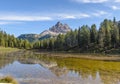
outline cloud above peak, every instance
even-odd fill
[[[120,10],[120,7],[114,5],[110,7],[113,9],[114,10]]]
[[[48,20],[52,20],[51,17],[41,16],[29,16],[15,15],[0,15],[0,20],[14,21],[41,21]]]
[[[98,11],[94,13],[92,13],[92,15],[97,17],[108,14],[107,12],[103,11]]]
[[[10,15],[6,15],[4,14],[0,15],[0,21],[23,21],[21,22],[26,21],[46,21],[57,20],[61,19],[59,20],[72,19],[77,19],[90,17],[88,14],[84,13],[70,13],[72,14],[66,13],[53,13],[46,15],[47,14],[41,15],[35,15],[37,14],[33,15],[28,15],[30,14],[22,15],[23,14],[19,15],[15,14]]]
[[[71,1],[79,3],[107,3],[105,2],[110,3],[120,3],[120,0],[113,0],[115,1],[111,0],[71,0]]]
[[[11,24],[20,24],[24,22],[22,22],[10,21],[0,21],[0,25],[4,25]]]
[[[109,1],[107,0],[73,0],[71,1],[82,3],[103,3]]]
[[[62,13],[60,14],[56,14],[55,18],[56,16],[57,18],[55,19],[77,19],[86,18],[90,17],[90,15],[85,13],[71,13],[73,14],[66,13]]]
[[[115,0],[115,2],[120,2],[120,0]]]
[[[73,20],[77,19],[86,18],[95,17],[93,16],[98,17],[99,17],[103,15],[107,14],[107,13],[103,11],[99,11],[98,13],[98,11],[94,11],[94,14],[93,12],[87,13],[78,12],[66,13],[67,12],[61,13],[52,13],[40,15],[37,14],[39,13],[33,14],[35,15],[30,15],[29,13],[24,15],[19,13],[19,16],[17,12],[15,15],[15,13],[7,15],[5,14],[0,14],[0,25],[8,24],[12,24],[16,23],[14,24],[18,23],[16,24],[21,23],[33,21],[49,21],[58,20],[62,20],[75,19]]]

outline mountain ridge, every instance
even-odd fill
[[[24,39],[25,41],[25,39],[31,42],[38,41],[36,40],[41,40],[49,38],[56,37],[60,34],[65,34],[70,31],[71,31],[71,28],[66,24],[62,24],[59,20],[55,25],[51,27],[47,30],[45,30],[39,34],[22,34],[19,36],[17,37],[20,39]]]

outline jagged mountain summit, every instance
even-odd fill
[[[55,25],[50,28],[48,29],[50,30],[46,30],[39,34],[23,34],[17,37],[20,39],[26,39],[30,41],[31,42],[38,40],[41,40],[53,37],[56,37],[60,34],[65,34],[70,31],[71,31],[71,28],[66,24],[62,24],[61,22],[57,22]]]
[[[63,24],[59,22],[57,22],[57,24],[49,29],[50,31],[58,33],[65,33],[71,30],[69,26],[67,24]]]

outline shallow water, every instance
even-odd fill
[[[119,69],[120,62],[112,62],[100,61],[92,60],[77,58],[69,58],[57,57],[50,56],[49,54],[45,55],[41,54],[37,54],[34,52],[27,52],[19,51],[21,52],[17,52],[8,54],[1,54],[0,57],[0,76],[4,76],[8,75],[12,76],[21,84],[119,84],[120,78],[120,67]]]

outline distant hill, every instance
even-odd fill
[[[18,36],[19,39],[26,40],[26,39],[30,41],[30,42],[38,40],[38,34],[20,34],[22,35]]]
[[[66,24],[62,24],[61,22],[57,22],[55,25],[50,28],[48,29],[50,30],[46,30],[39,34],[23,34],[17,37],[20,39],[24,39],[25,40],[26,39],[30,41],[31,42],[39,40],[48,39],[46,38],[56,37],[60,34],[65,34],[71,30],[71,28]]]

